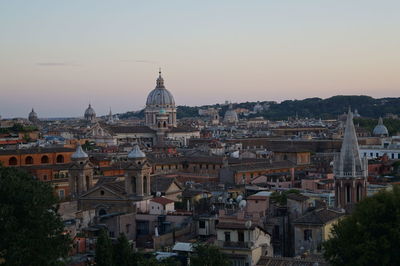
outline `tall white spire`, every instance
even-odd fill
[[[353,115],[350,109],[349,109],[347,117],[345,130],[343,142],[341,148],[340,155],[337,157],[335,159],[334,171],[337,178],[350,178],[352,177],[357,178],[362,177],[366,177],[366,168],[365,161],[362,161],[359,152],[359,148],[355,129],[353,121]]]

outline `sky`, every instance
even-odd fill
[[[338,0],[262,0],[243,1],[227,0],[177,1],[173,0],[121,1],[84,0],[44,1],[0,0],[0,116],[5,117],[26,117],[33,106],[39,117],[60,117],[81,116],[90,101],[98,115],[104,115],[111,109],[116,113],[142,109],[149,92],[154,89],[159,67],[161,66],[166,87],[173,94],[177,105],[197,105],[221,103],[227,100],[231,102],[297,99],[312,97],[326,98],[335,95],[369,95],[375,97],[400,97],[400,1]]]

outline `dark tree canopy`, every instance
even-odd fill
[[[5,259],[5,265],[55,265],[60,263],[60,259],[66,256],[70,247],[70,240],[68,235],[63,234],[64,230],[64,226],[58,214],[56,205],[58,200],[54,194],[51,186],[45,183],[36,180],[24,171],[16,168],[6,168],[0,167],[0,258]]]
[[[324,257],[333,265],[400,265],[400,189],[397,185],[392,191],[381,192],[360,202],[351,216],[347,217],[334,226],[332,233],[332,238],[324,243]]]
[[[337,118],[337,116],[348,111],[349,105],[353,109],[358,109],[358,112],[364,117],[377,118],[388,113],[396,114],[400,114],[400,98],[384,98],[376,99],[369,96],[359,95],[338,95],[326,99],[316,98],[308,98],[301,100],[285,100],[280,103],[272,102],[268,102],[270,109],[255,114],[251,114],[247,117],[255,117],[262,116],[267,119],[275,120],[286,119],[297,115],[300,117],[309,117],[327,119]],[[177,106],[177,113],[178,119],[188,117],[199,117],[198,109],[213,107],[219,109],[219,113],[222,117],[230,106],[227,105],[215,104],[213,105],[208,105],[189,107],[191,106]],[[144,109],[139,112],[129,112],[119,115],[120,119],[126,119],[135,117],[140,118],[144,118]],[[258,102],[242,102],[233,104],[233,108],[244,108],[252,110]],[[261,104],[267,103],[261,99]]]
[[[120,234],[114,247],[114,257],[115,265],[122,266],[127,266],[131,265],[132,255],[132,250],[129,243],[127,238],[126,238],[125,234]]]
[[[191,265],[194,266],[228,266],[232,264],[225,254],[222,253],[217,246],[215,246],[207,244],[203,244],[197,243],[199,244],[194,245],[194,254],[191,258]]]
[[[96,265],[101,266],[113,266],[114,264],[113,248],[112,243],[108,235],[106,230],[101,230],[99,237],[97,238],[95,254],[95,259]]]

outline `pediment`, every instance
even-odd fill
[[[99,185],[99,186],[94,187],[85,193],[80,196],[80,199],[87,200],[91,199],[102,200],[123,200],[127,199],[125,195],[121,194],[121,193],[103,185]]]

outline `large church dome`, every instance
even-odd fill
[[[94,110],[91,105],[90,103],[87,109],[86,109],[84,114],[84,118],[89,121],[93,121],[96,117],[96,114]]]
[[[160,106],[169,107],[173,107],[175,106],[175,102],[172,94],[166,89],[164,85],[164,81],[161,75],[161,71],[160,70],[159,75],[159,76],[157,80],[157,84],[155,89],[150,92],[147,98],[146,105],[150,107],[150,106],[154,106],[158,107]]]
[[[34,121],[38,120],[38,118],[37,114],[34,110],[33,107],[30,113],[29,112],[28,120],[32,122],[36,122]]]
[[[227,123],[237,123],[239,121],[238,116],[235,110],[233,110],[233,108],[232,103],[229,107],[229,108],[225,113],[224,118],[224,122]]]

